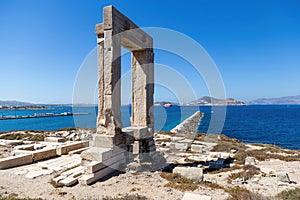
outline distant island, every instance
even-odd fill
[[[13,101],[0,101],[0,110],[34,110],[45,109],[46,107],[47,106],[37,104],[27,103],[29,102]]]
[[[300,94],[295,96],[288,96],[276,98],[261,98],[245,102],[233,98],[219,99],[214,97],[204,96],[196,100],[185,103],[178,103],[167,101],[163,101],[155,102],[154,105],[159,106],[169,107],[176,106],[202,106],[225,105],[234,106],[257,105],[300,105]],[[23,110],[46,109],[50,104],[37,104],[25,102],[17,101],[13,100],[13,101],[0,101],[0,110]],[[52,104],[51,105],[72,106],[96,106],[98,105],[92,104]]]
[[[295,105],[300,104],[300,95],[296,95],[298,96],[288,96],[276,98],[261,98],[251,101],[248,102],[248,104],[253,105]]]
[[[232,98],[222,99],[215,98],[213,97],[205,96],[201,98],[190,102],[185,104],[186,105],[192,106],[197,105],[204,106],[221,105],[229,105],[242,106],[246,105],[246,103]]]

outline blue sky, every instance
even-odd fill
[[[252,1],[192,0],[188,1],[160,0],[143,1],[139,0],[122,1],[118,0],[87,0],[0,0],[0,76],[1,80],[0,89],[1,93],[0,99],[5,100],[12,99],[40,103],[72,103],[73,88],[80,65],[95,46],[96,40],[94,33],[94,24],[102,22],[102,10],[104,6],[112,4],[141,27],[161,27],[171,29],[185,34],[201,44],[215,62],[223,79],[226,90],[227,96],[243,100],[249,100],[262,97],[275,97],[300,94],[300,32],[300,4],[298,0],[266,1]],[[177,69],[191,67],[188,63],[180,59],[174,59],[168,52],[156,51],[156,62]],[[201,76],[198,80],[191,78],[190,82],[198,97],[209,94]],[[172,96],[157,86],[156,95],[156,100],[173,100]],[[192,71],[187,69],[185,77],[192,76]],[[124,63],[129,63],[130,56],[126,57]]]

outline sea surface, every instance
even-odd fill
[[[226,118],[222,133],[230,137],[236,138],[244,142],[255,143],[264,143],[273,144],[292,149],[300,149],[300,105],[253,105],[249,106],[228,106],[226,110]],[[20,116],[33,115],[36,113],[58,113],[69,112],[85,114],[83,115],[52,117],[5,120],[0,120],[0,132],[4,132],[14,130],[54,130],[62,128],[75,127],[82,127],[95,128],[96,122],[97,108],[95,107],[48,106],[45,110],[0,110],[0,116]],[[207,106],[198,107],[196,106],[175,106],[167,108],[155,106],[154,110],[155,122],[155,129],[167,131],[170,130],[198,110],[204,112],[204,116],[202,119],[198,128],[198,132],[207,133],[211,118],[215,111],[211,107]],[[121,107],[123,127],[130,126],[130,121],[131,109],[129,105]]]

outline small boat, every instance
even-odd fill
[[[167,108],[172,107],[172,104],[168,103],[167,103],[163,105],[165,106],[163,107]]]

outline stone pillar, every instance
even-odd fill
[[[96,26],[96,32],[98,32],[98,41],[99,40],[102,39],[98,44],[98,53],[99,81],[98,85],[99,89],[98,113],[97,126],[97,133],[107,135],[113,136],[121,132],[122,127],[121,118],[120,105],[121,107],[121,80],[120,82],[121,74],[121,39],[118,34],[118,29],[113,19],[113,7],[109,6],[104,8],[104,23]]]
[[[132,117],[131,122],[133,127],[143,127],[147,126],[152,133],[153,131],[154,120],[153,113],[153,105],[154,83],[154,66],[153,61],[154,55],[152,49],[145,49],[147,50],[133,51],[132,54]]]
[[[104,34],[100,34],[98,35],[97,36],[97,43],[98,65],[98,107],[97,126],[97,132],[101,132],[101,119],[103,122],[105,118],[104,105]]]

